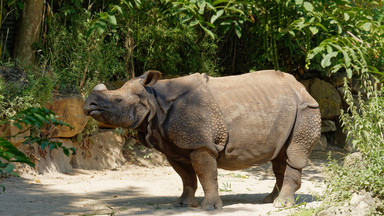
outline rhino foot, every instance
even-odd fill
[[[191,198],[184,198],[180,197],[177,201],[173,203],[173,206],[177,208],[180,207],[198,207],[198,202],[195,197]]]
[[[208,198],[204,199],[204,200],[201,205],[201,208],[208,211],[211,211],[216,209],[219,210],[223,209],[223,204],[222,200],[218,197],[214,199],[206,199]]]
[[[280,196],[276,198],[273,203],[273,206],[277,208],[292,207],[296,204],[295,203],[294,196],[280,197]]]
[[[278,193],[275,193],[273,192],[271,193],[264,198],[263,202],[266,203],[273,203],[276,198],[278,197]]]

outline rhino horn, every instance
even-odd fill
[[[93,91],[98,91],[107,90],[107,87],[103,84],[100,84],[96,85],[93,89]]]

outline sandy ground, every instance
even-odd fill
[[[153,167],[144,167],[128,164],[117,170],[75,170],[68,174],[56,173],[40,175],[23,173],[20,178],[13,177],[0,179],[0,184],[6,186],[6,191],[0,195],[0,216],[40,215],[179,215],[188,216],[211,215],[240,215],[244,216],[251,215],[289,215],[295,208],[282,210],[274,208],[271,204],[263,204],[262,199],[271,192],[275,181],[270,164],[239,171],[233,171],[219,170],[219,179],[220,195],[224,204],[224,210],[207,212],[197,208],[174,208],[172,204],[181,194],[182,188],[181,179],[172,168],[167,166]],[[321,170],[326,161],[327,152],[316,152],[311,158],[310,165],[303,170],[302,185],[301,189],[296,192],[297,208],[306,208],[319,205],[321,201],[316,201],[316,195],[321,193],[323,187]],[[200,185],[196,194],[200,203],[203,198],[203,192]]]

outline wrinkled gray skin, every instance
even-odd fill
[[[147,71],[144,75],[130,80],[119,89],[109,91],[103,83],[96,86],[84,104],[84,112],[101,122],[119,127],[137,129],[141,144],[153,147],[164,154],[183,182],[183,193],[174,205],[194,207],[199,206],[195,196],[198,176],[206,196],[201,205],[206,210],[221,209],[223,205],[218,193],[217,168],[232,170],[242,169],[272,161],[276,181],[275,188],[263,201],[273,203],[275,207],[294,206],[294,194],[301,186],[301,171],[306,165],[312,149],[319,139],[321,122],[318,104],[292,75],[276,71],[260,71],[237,76],[214,78],[201,73],[173,79],[159,80],[161,73],[154,71]]]

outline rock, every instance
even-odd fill
[[[340,114],[341,104],[341,99],[338,93],[335,88],[329,83],[324,81],[317,78],[313,78],[315,79],[311,79],[302,81],[302,83],[306,88],[307,90],[319,104],[322,118],[325,119],[333,119],[337,118]]]
[[[41,174],[48,173],[54,173],[58,172],[65,173],[70,171],[73,169],[70,162],[71,162],[72,155],[66,156],[63,151],[59,146],[57,149],[50,150],[49,147],[43,150],[35,143],[34,144],[22,145],[19,149],[35,163],[35,171]],[[52,139],[51,141],[57,142],[61,142],[63,146],[68,148],[73,147],[73,142],[69,139]]]
[[[349,169],[349,168],[357,166],[358,167],[363,167],[363,164],[360,162],[363,160],[362,156],[360,152],[355,152],[345,157],[343,167],[345,169]]]
[[[7,82],[16,82],[27,83],[26,74],[23,69],[18,68],[14,67],[0,66],[0,78],[6,81]]]
[[[138,142],[137,140],[132,137],[129,137],[125,143],[123,149],[123,154],[127,161],[142,166],[152,167],[153,166],[169,166],[169,164],[164,154],[161,153],[156,150],[149,148],[145,147]]]
[[[61,148],[58,148],[51,151],[50,150],[50,154],[45,157],[45,161],[40,159],[37,166],[39,173],[55,172],[59,172],[64,173],[71,171],[73,168],[71,164],[71,160],[73,156],[73,155],[66,156]],[[56,141],[61,142],[64,146],[68,148],[73,147],[73,142],[69,139],[54,139],[51,141]]]
[[[52,132],[49,137],[56,137],[67,138],[72,137],[81,132],[82,132],[88,121],[88,117],[83,112],[84,98],[80,95],[75,96],[54,100],[52,104],[48,105],[47,108],[55,112],[56,115],[58,115],[58,119],[62,121],[71,125],[74,128],[72,129],[66,126],[63,126],[52,128]]]
[[[324,133],[331,132],[335,132],[337,130],[336,125],[337,124],[333,121],[329,120],[324,120],[323,122],[322,120],[321,132]]]
[[[0,136],[11,137],[8,139],[14,146],[18,147],[26,140],[25,136],[30,136],[30,132],[29,128],[24,125],[22,125],[22,129],[21,130],[15,126],[11,124],[7,123],[9,124],[0,125]]]
[[[85,139],[81,145],[75,143],[76,151],[76,155],[72,159],[71,163],[74,168],[91,169],[114,169],[118,168],[126,162],[126,161],[122,153],[122,149],[125,142],[125,138],[119,135],[114,134],[112,130],[100,130],[99,132],[92,136]]]
[[[327,143],[327,138],[326,136],[322,134],[320,139],[317,145],[316,144],[313,150],[317,150],[324,151],[326,150],[328,143],[327,145],[328,141]]]
[[[380,204],[378,199],[372,197],[372,195],[364,190],[363,191],[357,192],[352,194],[351,200],[343,206],[330,206],[327,208],[321,211],[316,215],[319,216],[355,216],[360,215],[358,216],[373,215],[373,214],[372,210],[376,209]]]

